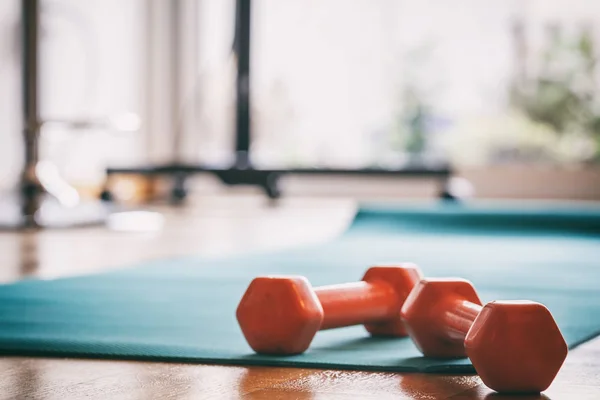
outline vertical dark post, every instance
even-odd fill
[[[25,163],[21,178],[22,214],[28,226],[35,226],[34,215],[38,209],[41,192],[40,186],[37,181],[35,169],[39,160],[39,151],[38,147],[40,123],[39,119],[38,88],[39,24],[39,0],[21,0],[22,19],[21,23],[22,53],[22,104],[25,151]]]
[[[250,167],[250,162],[249,155],[251,135],[251,117],[250,106],[251,102],[250,89],[250,67],[251,5],[251,0],[237,0],[236,5],[235,40],[235,49],[237,57],[237,78],[236,109],[236,142],[235,146],[236,154],[236,166],[244,168]]]

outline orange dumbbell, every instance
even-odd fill
[[[364,324],[367,331],[373,335],[406,336],[406,331],[400,317],[400,310],[408,294],[421,277],[419,270],[414,264],[404,264],[396,266],[378,266],[368,269],[362,281],[313,288],[306,278],[298,276],[271,276],[255,278],[248,287],[237,309],[236,316],[242,331],[250,347],[258,353],[271,354],[296,354],[304,352],[309,346],[317,331],[341,327]]]
[[[424,279],[417,284],[406,300],[401,311],[401,316],[414,343],[425,356],[436,357],[469,357],[481,379],[490,388],[500,392],[540,392],[548,388],[565,360],[568,350],[567,345],[553,317],[544,305],[529,301],[494,301],[483,306],[473,286],[469,281],[458,279]]]

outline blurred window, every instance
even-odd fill
[[[253,160],[258,166],[309,166],[358,168],[370,166],[396,167],[414,159],[428,162],[447,161],[461,165],[486,165],[504,163],[586,164],[600,159],[600,101],[598,68],[600,4],[597,0],[496,0],[488,3],[475,0],[253,0],[252,74]],[[203,94],[198,131],[203,148],[198,150],[205,160],[223,159],[231,147],[233,98],[232,58],[230,54],[234,1],[202,0],[199,76]]]

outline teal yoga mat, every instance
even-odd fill
[[[474,372],[468,360],[440,360],[423,358],[408,339],[370,338],[361,326],[319,332],[309,351],[302,355],[283,357],[254,355],[245,342],[234,317],[236,307],[251,278],[263,274],[302,274],[316,285],[358,280],[370,264],[393,261],[414,261],[429,276],[460,276],[474,281],[484,302],[496,299],[529,299],[547,304],[571,347],[600,333],[600,208],[561,208],[433,205],[414,207],[361,207],[348,231],[329,242],[266,254],[257,254],[219,259],[193,257],[155,261],[104,274],[47,281],[29,280],[0,287],[0,353],[7,355],[66,356],[247,365],[251,364],[393,371]]]

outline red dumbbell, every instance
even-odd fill
[[[296,354],[304,352],[309,346],[317,331],[354,325],[364,324],[367,331],[373,335],[406,336],[406,331],[400,317],[400,310],[408,294],[421,277],[419,269],[413,264],[403,264],[398,266],[378,266],[368,269],[362,281],[357,282],[312,288],[307,279],[299,276],[271,276],[255,278],[248,287],[237,309],[236,316],[242,331],[250,347],[258,353],[271,354]]]
[[[551,384],[566,358],[568,347],[556,323],[548,309],[541,304],[529,301],[494,301],[483,306],[472,284],[466,280],[456,279],[424,279],[417,284],[402,306],[401,315],[409,334],[418,348],[427,357],[469,357],[481,379],[490,388],[500,392],[542,392]]]

